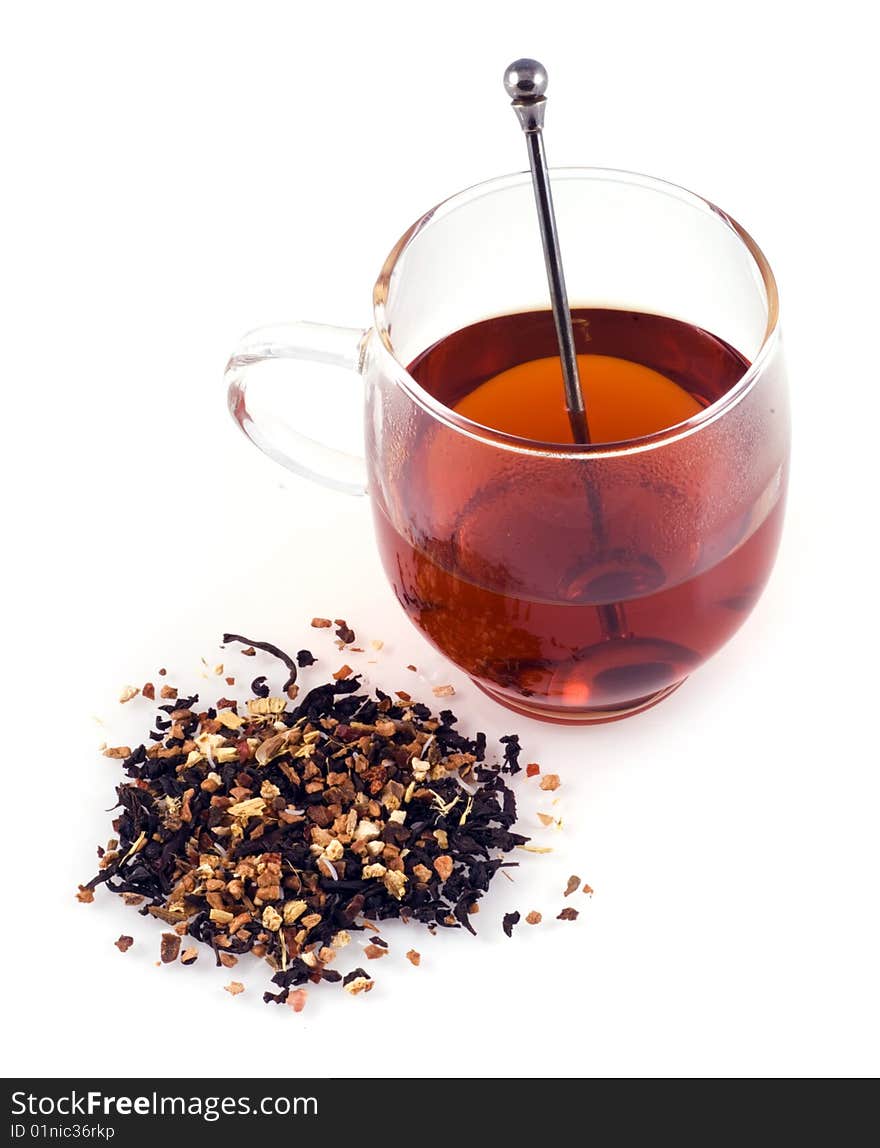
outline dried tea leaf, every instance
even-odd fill
[[[130,947],[134,944],[134,940],[131,936],[122,934],[114,943],[121,953],[127,952]]]
[[[336,619],[335,622],[338,628],[335,632],[337,637],[343,645],[353,643],[356,639],[355,633],[348,625],[344,619]]]
[[[504,914],[502,925],[504,933],[508,938],[512,937],[512,933],[514,926],[518,924],[520,920],[520,913],[517,911]]]
[[[568,896],[577,891],[581,883],[580,877],[576,875],[572,875],[568,880],[563,895]]]

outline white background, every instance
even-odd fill
[[[874,57],[863,4],[547,3],[150,3],[83,2],[10,6],[0,28],[5,540],[3,847],[4,1070],[24,1073],[626,1075],[877,1073],[877,677],[877,262]],[[771,586],[737,638],[667,703],[631,721],[589,730],[560,730],[505,715],[441,663],[404,619],[380,573],[365,502],[311,488],[258,456],[225,415],[221,368],[240,331],[263,322],[300,316],[365,326],[374,274],[399,233],[429,205],[463,186],[523,166],[522,143],[499,82],[505,64],[523,53],[542,58],[552,73],[547,145],[554,165],[588,163],[646,171],[692,187],[730,210],[764,246],[780,282],[795,418],[796,447],[787,532]],[[524,825],[556,852],[527,861],[484,902],[479,939],[387,929],[395,954],[373,965],[378,987],[367,997],[314,989],[302,1015],[262,1005],[263,966],[235,969],[248,991],[236,1000],[221,990],[231,975],[208,966],[155,968],[160,930],[106,896],[81,907],[72,894],[94,870],[94,845],[107,837],[116,767],[96,747],[138,733],[146,704],[116,705],[120,685],[154,678],[159,664],[194,684],[226,627],[321,651],[311,615],[347,616],[363,639],[385,639],[376,681],[411,689],[406,663],[458,685],[461,718],[495,736],[516,727],[531,759],[561,773],[562,833],[537,825],[538,802],[521,783]],[[596,888],[574,924],[553,921],[570,872]],[[504,939],[499,916],[509,908],[544,910],[548,923]],[[121,931],[137,938],[124,957],[111,944]],[[411,943],[424,954],[419,970],[402,959]]]

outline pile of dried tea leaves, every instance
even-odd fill
[[[110,750],[130,779],[117,787],[119,812],[97,876],[80,888],[79,900],[91,901],[99,884],[175,929],[163,937],[163,960],[176,959],[182,936],[211,947],[218,965],[232,967],[245,952],[266,958],[279,991],[263,998],[300,1009],[305,998],[296,987],[323,981],[339,982],[352,994],[371,989],[374,979],[359,966],[344,975],[333,966],[353,932],[377,933],[376,923],[394,917],[429,927],[474,929],[470,919],[494,877],[529,838],[512,831],[517,804],[504,776],[519,770],[517,737],[505,737],[503,764],[486,764],[486,735],[464,736],[449,709],[437,715],[405,692],[362,691],[360,677],[344,665],[326,682],[299,696],[297,670],[317,660],[305,649],[293,659],[273,645],[226,634],[223,641],[244,643],[250,656],[256,647],[279,657],[287,671],[280,693],[272,694],[264,676],[252,681],[253,698],[242,704],[225,697],[208,706],[163,685],[159,712],[146,744]],[[368,958],[384,955],[385,942],[376,934],[364,951]],[[180,958],[191,964],[197,951],[188,946]],[[355,638],[343,622],[341,638]],[[238,981],[228,991],[242,992]]]

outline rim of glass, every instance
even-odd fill
[[[773,351],[779,332],[779,303],[776,281],[768,261],[759,246],[739,223],[714,203],[679,185],[652,176],[621,170],[582,166],[550,169],[553,180],[596,180],[639,185],[654,192],[668,195],[710,212],[734,232],[751,257],[764,285],[767,304],[767,321],[760,347],[746,372],[724,395],[687,420],[651,434],[613,442],[589,444],[540,442],[493,429],[462,416],[442,403],[420,385],[396,355],[387,320],[386,306],[392,277],[400,258],[421,232],[433,223],[481,198],[531,180],[530,172],[524,171],[493,178],[453,194],[429,210],[407,229],[392,249],[382,267],[373,289],[373,303],[375,328],[384,349],[393,360],[396,368],[395,381],[428,413],[454,430],[498,447],[549,456],[589,456],[633,453],[669,443],[692,433],[712,422],[740,401],[752,387]]]

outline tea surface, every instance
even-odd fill
[[[727,391],[747,370],[749,363],[727,343],[698,328],[666,317],[614,310],[582,309],[573,312],[579,371],[593,443],[606,443],[644,436],[685,421]],[[563,399],[563,382],[551,312],[536,312],[491,318],[454,334],[431,347],[410,365],[410,373],[439,400],[474,422],[524,438],[547,443],[573,442]]]

